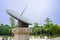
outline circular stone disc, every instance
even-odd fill
[[[26,18],[22,16],[18,13],[17,13],[14,11],[10,9],[7,9],[6,11],[8,14],[16,19],[28,24],[29,25],[33,24],[31,23],[33,22],[29,22],[31,21]]]

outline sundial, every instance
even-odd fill
[[[13,35],[14,33],[14,39],[12,40],[29,40],[29,34],[33,31],[27,27],[29,26],[27,25],[32,25],[32,22],[28,19],[23,16],[22,16],[26,8],[25,8],[22,13],[18,13],[13,10],[9,9],[6,10],[7,13],[11,16],[18,20],[18,24],[19,24],[17,28],[13,28],[12,31]]]
[[[6,12],[11,16],[18,20],[19,27],[29,27],[27,26],[32,24],[32,22],[29,22],[31,21],[21,15],[24,13],[25,9],[23,10],[22,14],[16,12],[10,9],[7,9]]]

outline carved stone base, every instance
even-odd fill
[[[12,28],[12,32],[14,35],[14,40],[29,40],[29,35],[32,31],[30,29],[26,28],[14,28],[13,30]]]

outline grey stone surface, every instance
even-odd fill
[[[14,40],[29,40],[29,35],[32,31],[30,29],[26,28],[16,28],[12,30],[12,32],[14,35]]]
[[[16,13],[16,12],[10,9],[7,9],[6,12],[10,15],[16,19],[28,24],[29,25],[33,24],[32,23],[31,21],[26,18],[22,16],[21,15],[20,13]]]

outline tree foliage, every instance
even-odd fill
[[[15,27],[15,21],[13,17],[10,17],[10,21],[11,27]]]
[[[60,25],[52,23],[54,22],[48,18],[46,18],[44,26],[43,24],[42,26],[37,23],[36,24],[35,22],[33,27],[31,27],[32,31],[32,35],[43,35],[50,36],[54,36],[55,35],[60,36]],[[12,28],[16,27],[15,26],[15,22],[13,18],[10,18],[10,20],[11,26],[2,24],[0,26],[0,35],[12,35]]]
[[[34,34],[38,35],[40,32],[39,33],[40,29],[40,28],[38,24],[39,23],[34,23],[34,27],[33,25],[34,29],[33,27],[32,30],[33,34]]]
[[[53,21],[48,18],[46,18],[45,23],[45,24],[41,26],[41,24],[39,27],[38,23],[34,23],[34,26],[32,28],[32,34],[37,35],[44,35],[49,36],[60,35],[60,25],[55,24],[52,22]]]
[[[11,35],[12,34],[10,26],[8,25],[1,24],[0,27],[0,35]]]

